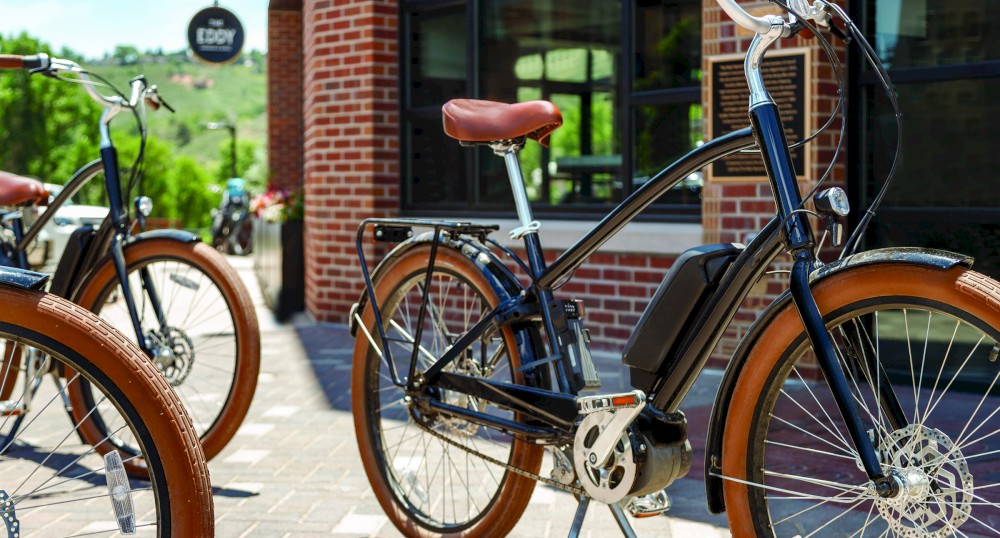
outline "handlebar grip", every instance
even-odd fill
[[[24,68],[24,57],[20,55],[0,54],[0,69],[20,69]]]
[[[0,69],[35,69],[48,67],[48,57],[45,55],[28,55],[30,56],[7,54],[0,54]]]

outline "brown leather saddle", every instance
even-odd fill
[[[536,140],[547,148],[550,134],[562,124],[562,114],[552,102],[538,100],[512,104],[481,100],[467,99],[456,99],[448,102],[443,106],[443,120],[444,130],[447,135],[465,143],[487,143],[508,140],[515,140],[524,137]]]
[[[41,181],[7,172],[0,171],[0,206],[31,205],[47,205],[49,198],[49,194]]]

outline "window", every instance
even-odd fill
[[[1000,133],[994,119],[1000,117],[1000,105],[994,96],[1000,94],[1000,34],[993,23],[1000,15],[1000,4],[992,0],[882,0],[862,2],[855,1],[855,13],[861,13],[873,43],[894,82],[903,116],[903,157],[895,179],[867,235],[871,246],[918,245],[970,254],[976,258],[976,269],[1000,278],[1000,199],[993,184],[1000,159],[995,149]],[[866,131],[857,151],[860,155],[856,184],[862,208],[872,199],[886,177],[897,138],[894,115],[882,91],[866,68],[858,74],[864,93],[860,122]]]
[[[410,214],[476,213],[514,214],[504,162],[485,148],[470,151],[442,133],[440,106],[450,98],[471,97],[506,102],[542,99],[553,101],[563,113],[564,125],[552,135],[549,149],[530,142],[519,155],[530,199],[537,215],[596,218],[630,194],[659,170],[696,145],[701,139],[700,70],[700,1],[586,0],[539,2],[527,0],[472,0],[456,2],[411,1],[403,3],[401,49],[403,57],[403,209]],[[661,199],[654,212],[662,219],[700,220],[700,179],[693,178]]]

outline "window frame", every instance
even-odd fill
[[[412,69],[412,17],[414,12],[461,8],[465,10],[465,30],[470,36],[466,41],[466,88],[471,97],[482,96],[479,78],[481,27],[480,17],[481,3],[490,0],[404,0],[398,3],[399,33],[400,112],[399,116],[400,150],[400,214],[415,217],[474,212],[485,217],[508,218],[516,215],[513,203],[503,209],[481,203],[479,195],[481,160],[491,156],[488,149],[462,150],[463,185],[467,194],[465,201],[431,205],[412,202],[412,170],[411,133],[408,126],[414,117],[428,118],[441,112],[436,106],[411,107]],[[634,145],[636,123],[635,114],[639,107],[702,102],[702,85],[647,91],[633,92],[634,61],[637,48],[634,38],[636,7],[642,0],[616,0],[621,2],[621,43],[616,80],[618,97],[614,112],[618,115],[619,141],[622,157],[620,172],[625,192],[634,192],[635,149]],[[601,218],[621,201],[604,203],[550,204],[531,203],[536,217],[593,221]],[[635,219],[640,221],[701,223],[702,204],[654,204]]]
[[[848,189],[850,202],[855,209],[849,217],[851,229],[856,227],[873,197],[870,191],[877,193],[884,181],[885,177],[875,177],[872,164],[873,148],[868,134],[869,115],[876,92],[882,92],[881,85],[856,46],[849,46],[848,85],[849,93],[854,93],[859,97],[848,100],[848,123],[859,127],[848,131],[849,164],[848,169]],[[954,206],[893,206],[881,205],[876,211],[873,220],[865,232],[864,244],[871,244],[880,221],[898,223],[941,222],[947,224],[1000,223],[1000,207]],[[940,82],[1000,78],[1000,59],[956,64],[929,65],[886,69],[894,86]],[[876,0],[850,0],[849,13],[869,41],[875,43]],[[890,189],[900,188],[901,179],[898,175]]]

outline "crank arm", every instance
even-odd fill
[[[638,389],[631,392],[619,394],[590,396],[577,398],[578,408],[581,414],[589,414],[600,411],[610,411],[613,415],[595,441],[587,457],[592,466],[600,466],[605,463],[624,432],[641,412],[645,406],[646,402],[645,394]]]

